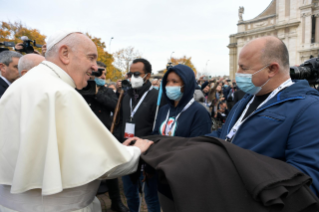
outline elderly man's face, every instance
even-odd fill
[[[97,58],[97,51],[96,47],[92,41],[84,35],[79,35],[83,37],[83,42],[78,45],[75,49],[75,50],[70,53],[70,62],[68,66],[68,70],[69,74],[75,83],[77,89],[81,89],[87,86],[87,82],[90,78],[90,76],[93,71],[97,71],[97,66],[96,62]]]
[[[18,67],[19,58],[14,57],[13,56],[11,64],[10,62],[8,67],[4,64],[0,63],[0,67],[2,76],[6,78],[8,81],[12,83],[13,82],[18,78],[19,78],[19,74]]]
[[[261,53],[264,45],[260,44],[250,45],[248,43],[248,45],[244,47],[240,53],[239,57],[238,62],[239,67],[238,68],[237,73],[252,74],[257,73],[256,74],[252,76],[252,81],[255,86],[262,86],[268,80],[268,76],[266,65],[262,63],[261,58]],[[262,71],[255,73],[260,70]],[[260,69],[266,68],[263,70]]]

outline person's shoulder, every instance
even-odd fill
[[[203,105],[198,102],[195,101],[191,106],[189,109],[198,115],[199,114],[209,114],[207,110]]]

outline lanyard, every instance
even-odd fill
[[[151,86],[148,91],[144,93],[142,97],[139,101],[137,105],[135,107],[133,111],[132,110],[132,98],[130,99],[130,103],[131,117],[130,115],[131,121],[132,121],[135,114],[141,104],[145,98],[149,91],[153,89],[153,86]]]
[[[226,141],[227,141],[231,140],[238,130],[241,125],[249,118],[251,114],[243,120],[244,117],[248,109],[254,100],[255,99],[255,95],[247,105],[245,109],[242,113],[240,117],[237,121],[236,123],[226,137]],[[287,87],[292,86],[290,85],[294,84],[291,79],[289,79],[286,81],[277,88],[269,95],[267,99],[260,104],[257,108],[258,109],[268,102],[271,99],[275,96],[282,90]]]
[[[194,103],[195,99],[193,98],[192,98],[179,114],[178,114],[173,122],[169,127],[168,124],[169,116],[170,112],[170,108],[168,111],[167,116],[165,122],[166,124],[165,129],[164,133],[165,131],[165,135],[171,135],[171,131],[174,125],[177,121],[181,114],[185,111]]]

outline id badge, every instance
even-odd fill
[[[126,122],[125,129],[124,139],[125,138],[130,138],[134,137],[135,133],[135,123]]]

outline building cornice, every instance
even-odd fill
[[[298,25],[302,22],[298,21],[293,22],[289,23],[288,23],[277,25],[270,26],[262,28],[260,28],[253,30],[239,33],[231,35],[231,36],[235,36],[236,38],[240,38],[245,36],[249,36],[257,34],[271,32],[271,31],[285,28],[289,27],[300,26]]]
[[[272,15],[271,15],[263,17],[257,19],[253,19],[245,21],[240,22],[236,25],[239,25],[253,23],[268,19],[270,18],[277,17],[277,16],[278,15],[274,14]]]
[[[299,7],[300,10],[309,9],[307,8],[311,8],[316,5],[313,3]]]

